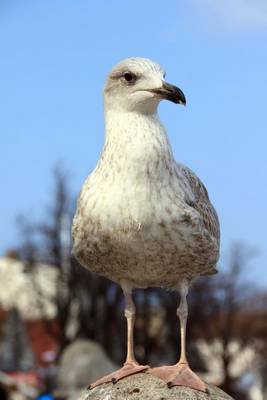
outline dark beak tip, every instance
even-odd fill
[[[182,89],[177,88],[178,100],[178,104],[185,106],[186,106],[186,99],[184,93],[180,90]]]
[[[163,89],[165,93],[165,98],[169,100],[175,102],[173,103],[179,104],[185,106],[186,104],[186,99],[184,94],[180,88],[171,84],[164,82],[163,85]]]
[[[151,89],[150,91],[157,94],[163,99],[165,99],[173,102],[174,103],[179,104],[185,106],[186,104],[186,99],[184,94],[181,89],[175,86],[164,81],[162,87],[163,88],[155,89]]]

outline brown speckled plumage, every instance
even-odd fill
[[[105,94],[106,139],[104,148],[96,168],[87,179],[81,192],[73,225],[73,253],[80,263],[91,270],[119,283],[128,282],[133,287],[159,286],[169,288],[177,288],[181,280],[191,281],[198,276],[215,273],[219,252],[219,225],[216,213],[209,200],[207,190],[195,174],[186,167],[175,162],[166,132],[157,115],[156,111],[160,98],[148,91],[149,86],[162,83],[162,70],[158,65],[144,59],[129,59],[115,68],[106,83]],[[140,80],[133,85],[124,84],[120,79],[114,79],[125,69],[133,69]]]

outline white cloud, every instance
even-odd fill
[[[267,29],[267,0],[191,0],[208,19],[209,23],[213,26],[218,26],[238,31],[255,30]]]

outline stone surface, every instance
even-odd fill
[[[178,387],[168,388],[165,382],[153,376],[144,373],[140,373],[126,378],[115,384],[109,383],[91,390],[87,390],[80,394],[81,395],[74,400],[233,400],[231,397],[218,388],[213,386],[207,385],[207,391],[206,393],[183,387]]]
[[[78,339],[67,347],[63,353],[59,364],[59,368],[57,380],[57,388],[54,393],[57,397],[68,398],[68,399],[78,397],[77,394],[91,383],[103,376],[112,372],[118,368],[112,361],[110,361],[100,346],[96,343],[92,341],[83,339]]]

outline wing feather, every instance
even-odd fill
[[[194,172],[187,167],[177,163],[177,166],[180,170],[191,190],[194,196],[194,201],[188,201],[188,204],[192,207],[196,209],[201,216],[203,220],[204,225],[207,230],[215,239],[220,240],[220,229],[219,220],[216,211],[210,201],[208,193],[206,188],[204,185]]]

